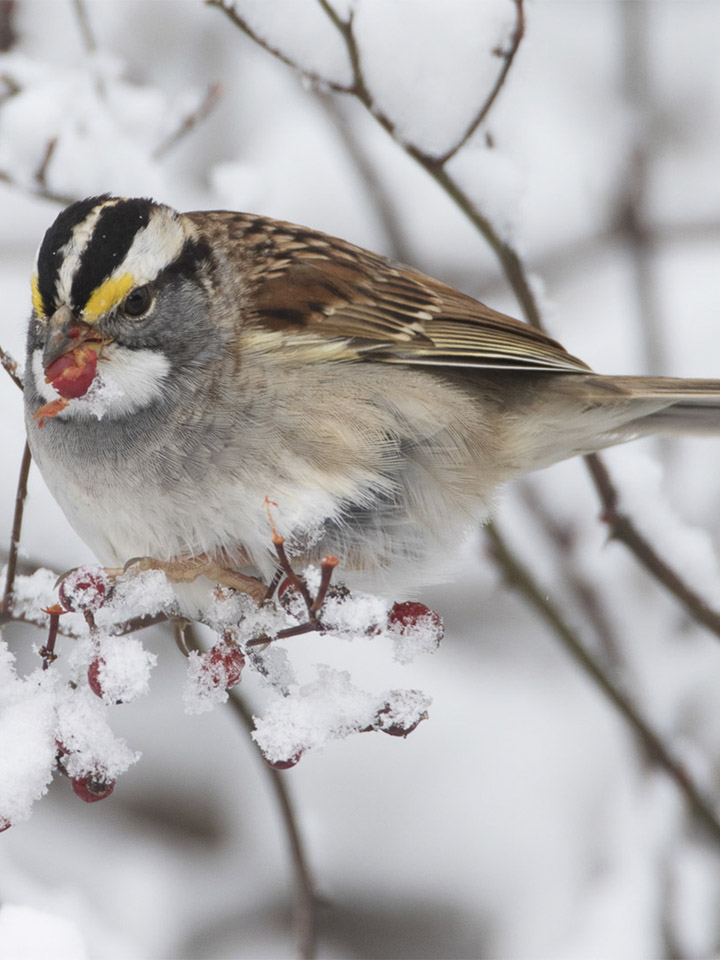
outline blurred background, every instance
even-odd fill
[[[319,956],[345,958],[712,957],[720,950],[720,845],[617,712],[502,575],[480,530],[420,597],[444,617],[448,633],[440,651],[399,671],[400,683],[433,696],[430,718],[407,739],[359,735],[307,757],[287,775],[320,898]],[[351,78],[342,38],[317,0],[237,0],[236,9],[260,38],[324,82],[305,80],[240,31],[218,6],[187,0],[7,0],[0,5],[0,346],[21,359],[34,252],[63,203],[100,192],[150,196],[183,209],[228,207],[303,223],[401,259],[515,316],[520,311],[494,253],[446,193],[400,146],[403,142],[436,157],[454,148],[494,85],[520,9],[510,0],[356,0],[354,26],[368,89],[396,132],[391,138],[355,99],[331,91]],[[549,332],[600,372],[720,376],[720,123],[720,6],[713,0],[535,0],[524,5],[525,37],[489,115],[445,168],[526,264]],[[228,708],[198,717],[184,715],[181,694],[185,665],[168,632],[157,628],[142,637],[159,658],[148,698],[118,709],[112,727],[143,755],[107,802],[86,806],[57,781],[29,820],[0,835],[0,955],[53,930],[54,954],[101,959],[293,957],[292,872],[285,832],[257,751]],[[663,739],[716,810],[720,783],[720,641],[686,614],[618,543],[610,542],[582,462],[556,466],[504,492],[497,524],[570,625]],[[716,545],[720,527],[720,446],[716,439],[636,443],[606,455],[625,506],[656,548],[712,606],[720,606]],[[33,472],[21,554],[24,571],[43,565],[59,572],[93,560]],[[9,531],[24,435],[20,391],[4,376],[0,381],[0,532]],[[42,633],[11,624],[3,634],[19,657],[44,640]],[[354,656],[353,677],[386,686],[383,661]],[[322,639],[295,638],[293,656],[313,664],[326,657]]]

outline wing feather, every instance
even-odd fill
[[[337,340],[346,341],[346,355],[377,362],[565,372],[587,372],[589,368],[547,335],[470,297],[418,271],[331,236],[296,225],[250,215],[220,211],[198,215],[197,226],[202,228],[202,218],[213,217],[216,227],[226,230],[228,243],[237,245],[237,256],[246,266],[248,287],[243,320],[249,335],[253,329],[292,333],[295,343],[299,334],[318,341]]]

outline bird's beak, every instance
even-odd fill
[[[86,343],[90,346],[100,345],[104,342],[108,342],[108,338],[102,338],[90,325],[77,320],[69,306],[62,306],[50,317],[43,354],[43,367],[46,371],[50,365],[61,356]]]

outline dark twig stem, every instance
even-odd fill
[[[23,390],[23,382],[18,372],[18,364],[10,354],[0,348],[0,365],[10,377],[17,387],[21,390]]]
[[[720,844],[720,821],[709,803],[702,795],[681,763],[671,753],[660,736],[651,726],[626,694],[571,629],[531,573],[511,550],[495,525],[485,527],[496,561],[511,584],[517,588],[551,628],[566,650],[586,675],[620,713],[638,737],[650,760],[660,766],[671,778],[685,797],[694,815],[702,822],[716,842]]]
[[[284,538],[274,533],[272,540],[281,568],[292,585],[302,596],[309,613],[311,613],[313,601],[305,582],[294,570],[287,556],[284,545]]]
[[[19,190],[33,197],[38,197],[66,206],[72,203],[79,198],[66,194],[62,194],[42,187],[19,182],[17,179],[6,171],[0,170],[0,182]]]
[[[720,638],[720,611],[715,610],[672,569],[637,529],[631,518],[619,509],[619,497],[605,464],[595,453],[584,458],[588,470],[603,507],[602,519],[608,526],[611,538],[623,543],[652,576],[666,588],[682,605],[690,616]]]
[[[303,960],[312,960],[316,955],[317,929],[317,898],[307,857],[291,798],[286,783],[284,773],[269,766],[263,760],[263,765],[269,778],[282,818],[291,852],[295,878],[295,892],[294,923],[297,939],[299,957]],[[235,714],[239,717],[249,734],[253,732],[254,726],[252,716],[240,695],[234,689],[229,691],[229,702]]]
[[[88,16],[84,0],[73,0],[73,4],[86,51],[91,54],[97,51],[97,45]]]
[[[9,547],[6,578],[1,611],[3,615],[9,615],[11,608],[17,567],[18,555],[21,534],[25,500],[26,500],[28,479],[32,456],[27,441],[24,447],[18,479],[14,514]]]
[[[321,564],[321,582],[314,600],[312,603],[310,610],[311,615],[317,615],[322,608],[334,571],[338,565],[339,561],[336,557],[328,555],[323,560]]]
[[[219,101],[222,91],[221,85],[217,82],[210,85],[203,99],[197,107],[183,119],[178,128],[155,148],[152,155],[155,160],[161,159],[169,152],[203,120],[210,114]]]
[[[303,960],[312,960],[316,955],[317,927],[317,898],[307,856],[290,795],[282,772],[270,767],[263,761],[263,768],[268,776],[278,805],[291,852],[295,881],[294,925],[296,930],[299,957]],[[250,736],[255,728],[252,716],[238,691],[233,689],[228,691],[230,706]],[[201,649],[193,624],[186,621],[182,624],[182,644],[198,653]],[[176,622],[173,627],[177,633],[181,628]]]
[[[605,655],[606,660],[616,666],[620,663],[620,649],[612,627],[607,605],[592,582],[578,569],[574,548],[575,537],[574,528],[569,524],[564,524],[550,512],[532,484],[526,483],[520,486],[520,495],[550,542],[554,547],[562,569],[563,581],[574,596],[579,609],[583,612],[588,622],[593,629]]]
[[[516,10],[516,19],[507,49],[493,51],[502,59],[502,65],[492,89],[461,137],[454,146],[440,156],[434,161],[441,166],[445,165],[451,159],[464,147],[487,117],[503,87],[524,36],[525,28],[524,0],[513,0]]]
[[[396,199],[393,191],[389,190],[368,154],[365,138],[357,133],[340,108],[338,98],[318,90],[316,96],[333,124],[347,152],[354,164],[364,188],[367,201],[373,207],[378,221],[385,233],[390,254],[392,258],[404,263],[411,262],[412,254],[399,223]]]
[[[316,74],[301,67],[279,49],[270,45],[254,31],[245,18],[241,16],[227,0],[205,0],[206,5],[217,8],[227,15],[230,20],[259,46],[283,63],[302,74],[309,82],[314,83],[323,88],[345,93],[352,92],[351,88],[344,85],[331,82]]]
[[[42,667],[43,671],[47,670],[57,658],[55,651],[55,647],[59,630],[60,617],[65,613],[59,603],[44,611],[49,615],[48,636],[46,643],[39,651],[42,661]]]

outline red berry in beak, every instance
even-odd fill
[[[46,370],[46,382],[51,383],[60,395],[67,399],[75,398],[85,395],[95,377],[97,366],[97,351],[91,348],[82,346],[60,356],[49,365]]]

